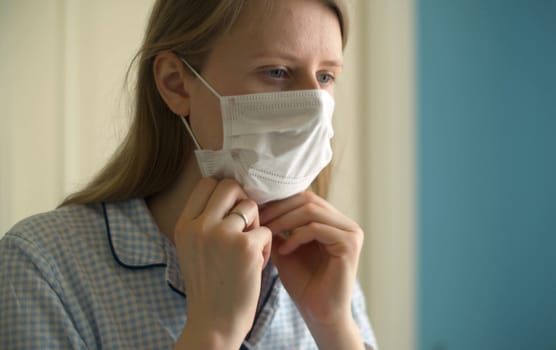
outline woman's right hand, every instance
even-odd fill
[[[260,292],[262,271],[269,259],[272,239],[270,230],[259,225],[258,205],[249,199],[237,181],[227,179],[219,181],[211,178],[202,178],[193,191],[175,227],[174,238],[181,271],[183,275],[188,306],[186,325],[175,348],[200,349],[238,349],[253,323]],[[248,220],[247,225],[241,215],[229,214],[233,211],[243,213]]]

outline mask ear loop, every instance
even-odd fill
[[[195,145],[198,150],[202,150],[201,149],[200,145],[196,139],[190,126],[186,119],[186,117],[181,117],[180,115],[180,118],[184,124]]]
[[[222,98],[220,94],[200,75],[184,58],[180,58],[183,62],[191,71],[214,95],[220,99]]]
[[[214,95],[220,99],[221,99],[221,97],[211,85],[183,58],[180,58],[183,62],[189,69]],[[195,145],[198,150],[202,150],[201,149],[200,145],[196,139],[190,126],[185,117],[181,117],[182,120],[187,130],[195,144]]]

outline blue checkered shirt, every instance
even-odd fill
[[[187,321],[187,300],[174,246],[159,231],[143,199],[136,199],[123,202],[91,205],[68,206],[24,220],[12,228],[0,241],[0,349],[171,349]],[[281,284],[275,268],[269,263],[263,274],[260,300],[254,324],[242,345],[242,349],[317,349],[316,344],[294,304]],[[353,316],[369,349],[376,349],[375,338],[366,315],[363,297],[358,285],[353,296]]]

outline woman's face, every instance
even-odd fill
[[[263,1],[250,1],[231,30],[216,41],[200,73],[219,94],[224,96],[276,91],[314,89],[325,89],[333,96],[335,80],[342,70],[342,39],[339,21],[333,10],[318,0],[277,0],[268,5]],[[189,113],[191,126],[196,137],[202,148],[216,150],[222,147],[222,127],[219,100],[196,78],[189,87],[190,108]]]

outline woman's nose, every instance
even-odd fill
[[[318,89],[320,88],[320,84],[319,84],[315,74],[305,74],[298,76],[295,80],[294,86],[292,86],[293,91],[294,90],[307,90]]]

